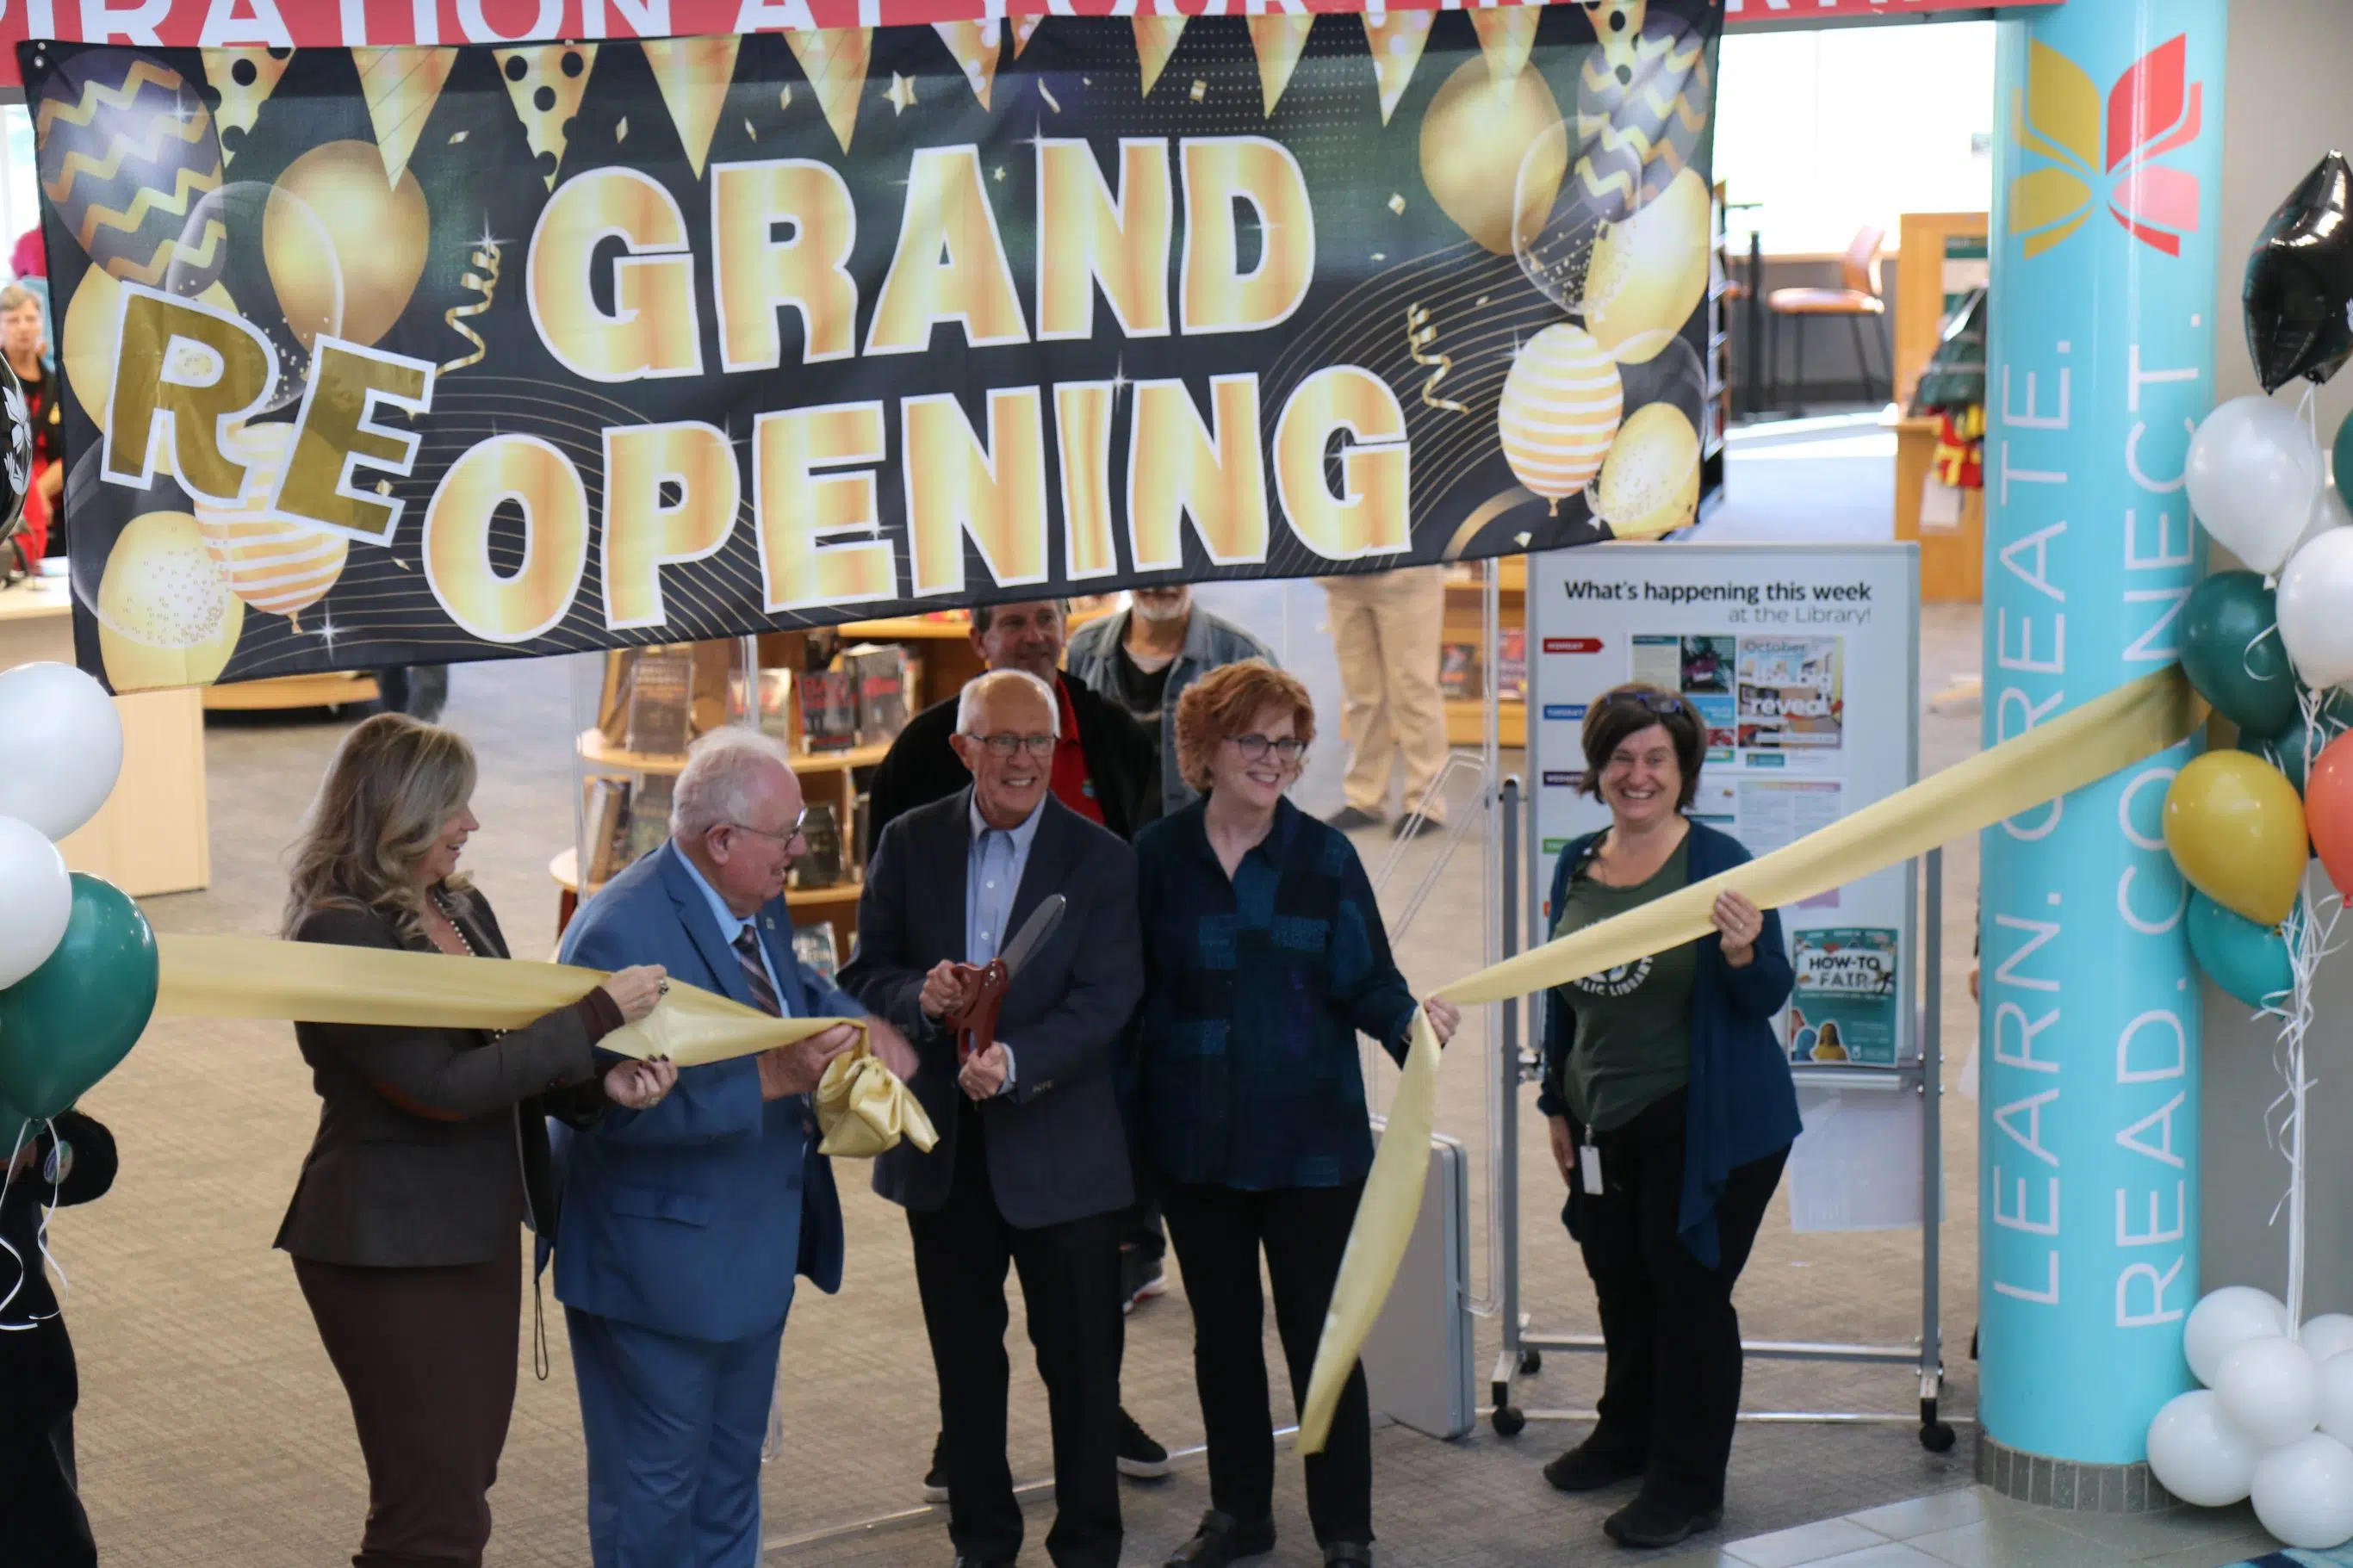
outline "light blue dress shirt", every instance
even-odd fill
[[[1025,821],[1010,830],[991,827],[981,814],[976,790],[968,808],[972,837],[968,853],[966,911],[966,962],[979,968],[994,960],[1013,933],[1008,930],[1015,899],[1044,807],[1044,796]],[[1014,1085],[1013,1051],[1009,1043],[1000,1039],[1008,1053],[1008,1073],[1002,1092]]]
[[[790,1003],[776,971],[773,959],[765,944],[758,941],[755,920],[736,916],[689,856],[681,853],[678,858],[706,900],[724,942],[732,945],[744,930],[752,930],[772,992],[777,997],[780,1013],[790,1016]]]

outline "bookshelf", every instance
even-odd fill
[[[1507,650],[1486,646],[1482,566],[1458,563],[1447,567],[1445,612],[1441,637],[1441,685],[1445,689],[1446,735],[1451,746],[1478,746],[1483,742],[1485,679],[1504,663]],[[1517,748],[1525,744],[1525,559],[1515,554],[1498,561],[1499,625],[1507,644],[1516,634],[1521,645],[1518,685],[1523,696],[1504,695],[1498,707],[1499,741],[1504,747]]]
[[[1988,275],[1988,214],[1905,214],[1901,219],[1897,303],[1893,338],[1896,406],[1906,409],[1938,342],[1945,314]],[[1938,442],[1939,422],[1932,417],[1900,417],[1892,422],[1897,441],[1894,505],[1894,538],[1919,543],[1921,598],[1927,603],[1977,603],[1982,597],[1985,492],[1979,489],[1964,491],[1958,522],[1940,527],[1923,522],[1922,493]]]

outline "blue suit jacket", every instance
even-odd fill
[[[772,1329],[786,1313],[798,1273],[829,1293],[840,1288],[844,1238],[836,1186],[805,1096],[763,1102],[753,1058],[683,1068],[670,1095],[647,1112],[612,1109],[586,1130],[552,1129],[565,1190],[554,1254],[556,1298],[567,1306],[689,1339],[723,1342]],[[744,972],[684,859],[669,843],[630,867],[581,908],[562,945],[563,961],[606,970],[658,963],[678,980],[753,1005]],[[861,1016],[863,1009],[796,961],[785,904],[777,900],[754,917],[789,1011],[797,1016]]]

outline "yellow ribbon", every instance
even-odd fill
[[[567,965],[227,936],[166,933],[158,936],[161,968],[158,1015],[441,1028],[514,1029],[574,1003],[607,977],[602,972]],[[778,1017],[674,980],[650,1014],[599,1040],[599,1048],[640,1059],[664,1055],[684,1068],[731,1059],[812,1037],[851,1019]],[[904,1137],[929,1150],[936,1135],[913,1094],[860,1041],[859,1047],[830,1063],[815,1098],[826,1153],[871,1158]]]
[[[2189,737],[2203,720],[2204,707],[2176,666],[2143,678],[1892,795],[1778,851],[1456,981],[1437,994],[1462,1005],[1504,1000],[1562,985],[1701,938],[1712,929],[1711,910],[1719,893],[1736,889],[1761,909],[1783,908],[1860,879],[2108,777]],[[1298,1447],[1305,1455],[1322,1451],[1335,1403],[1393,1285],[1419,1210],[1434,1126],[1440,1047],[1425,1017],[1416,1013],[1410,1047],[1342,1263],[1300,1418]]]

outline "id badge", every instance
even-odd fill
[[[1603,1190],[1601,1157],[1597,1146],[1588,1142],[1580,1145],[1578,1151],[1579,1171],[1583,1191],[1589,1195],[1599,1195]]]

